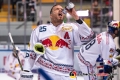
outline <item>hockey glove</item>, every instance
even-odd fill
[[[40,55],[43,55],[45,52],[45,46],[44,48],[43,44],[39,43],[36,43],[34,46],[34,52]]]
[[[112,58],[111,62],[113,66],[114,64],[114,66],[118,65],[119,61],[118,59]]]
[[[118,55],[117,57],[116,55],[116,59],[120,62],[120,55]]]
[[[20,74],[20,80],[33,80],[33,73],[31,72],[21,71]]]
[[[119,56],[120,54],[120,49],[116,49],[116,50],[118,53]]]

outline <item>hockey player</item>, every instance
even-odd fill
[[[18,60],[16,56],[16,53],[14,52],[11,53],[11,54],[7,56],[6,62],[4,67],[7,72],[8,75],[12,77],[16,80],[19,80],[20,76],[20,72],[21,70],[20,66],[18,62]],[[20,50],[18,47],[16,47],[17,53],[18,54],[20,61],[22,64],[23,66],[24,61],[25,53],[21,51]]]
[[[63,20],[65,16],[62,11],[63,11],[63,7],[59,5],[55,5],[51,8],[50,13],[51,23],[49,24],[44,24],[40,25],[35,29],[32,31],[30,41],[30,48],[29,52],[26,53],[25,63],[24,67],[24,71],[28,71],[28,73],[25,72],[26,76],[29,75],[29,71],[36,68],[42,68],[52,79],[53,80],[76,80],[69,77],[69,73],[73,70],[73,50],[74,43],[77,45],[81,45],[86,42],[87,42],[92,39],[92,38],[94,34],[90,27],[87,26],[85,22],[80,19],[80,18],[76,13],[75,9],[73,7],[71,10],[67,10],[68,12],[76,21],[77,22],[76,25],[72,23],[64,23]],[[34,47],[34,46],[36,43],[40,43],[44,46],[45,50],[45,52],[43,56],[39,55],[33,51]],[[39,76],[40,80],[46,80],[41,76]],[[24,72],[20,74],[24,74]]]
[[[114,57],[117,56],[118,52],[116,50],[114,40],[115,37],[119,35],[118,34],[120,26],[119,21],[112,21],[108,23],[108,31],[100,33],[100,34],[95,37],[95,38],[85,45],[83,45],[80,49],[80,51],[78,55],[77,56],[79,64],[80,70],[84,73],[88,75],[84,76],[84,79],[87,80],[97,80],[96,77],[95,71],[96,65],[95,67],[96,61],[99,55],[104,59],[102,60],[109,60],[109,63],[110,61],[113,65],[117,65],[118,64],[118,60]]]

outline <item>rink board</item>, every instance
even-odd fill
[[[15,79],[11,77],[4,73],[0,73],[0,80],[15,80]],[[38,80],[38,75],[36,74],[34,74],[34,76],[33,80]]]

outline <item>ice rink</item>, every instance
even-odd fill
[[[15,79],[11,77],[4,73],[0,73],[0,80],[15,80]],[[37,76],[39,75],[35,74],[34,73],[34,77],[33,80],[38,80]],[[81,77],[77,77],[77,80],[85,80]]]
[[[15,79],[9,76],[5,73],[0,73],[0,80],[15,80]],[[38,74],[35,74],[33,80],[38,80],[37,75]]]

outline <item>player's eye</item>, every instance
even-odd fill
[[[56,8],[56,10],[59,10],[59,8]]]

